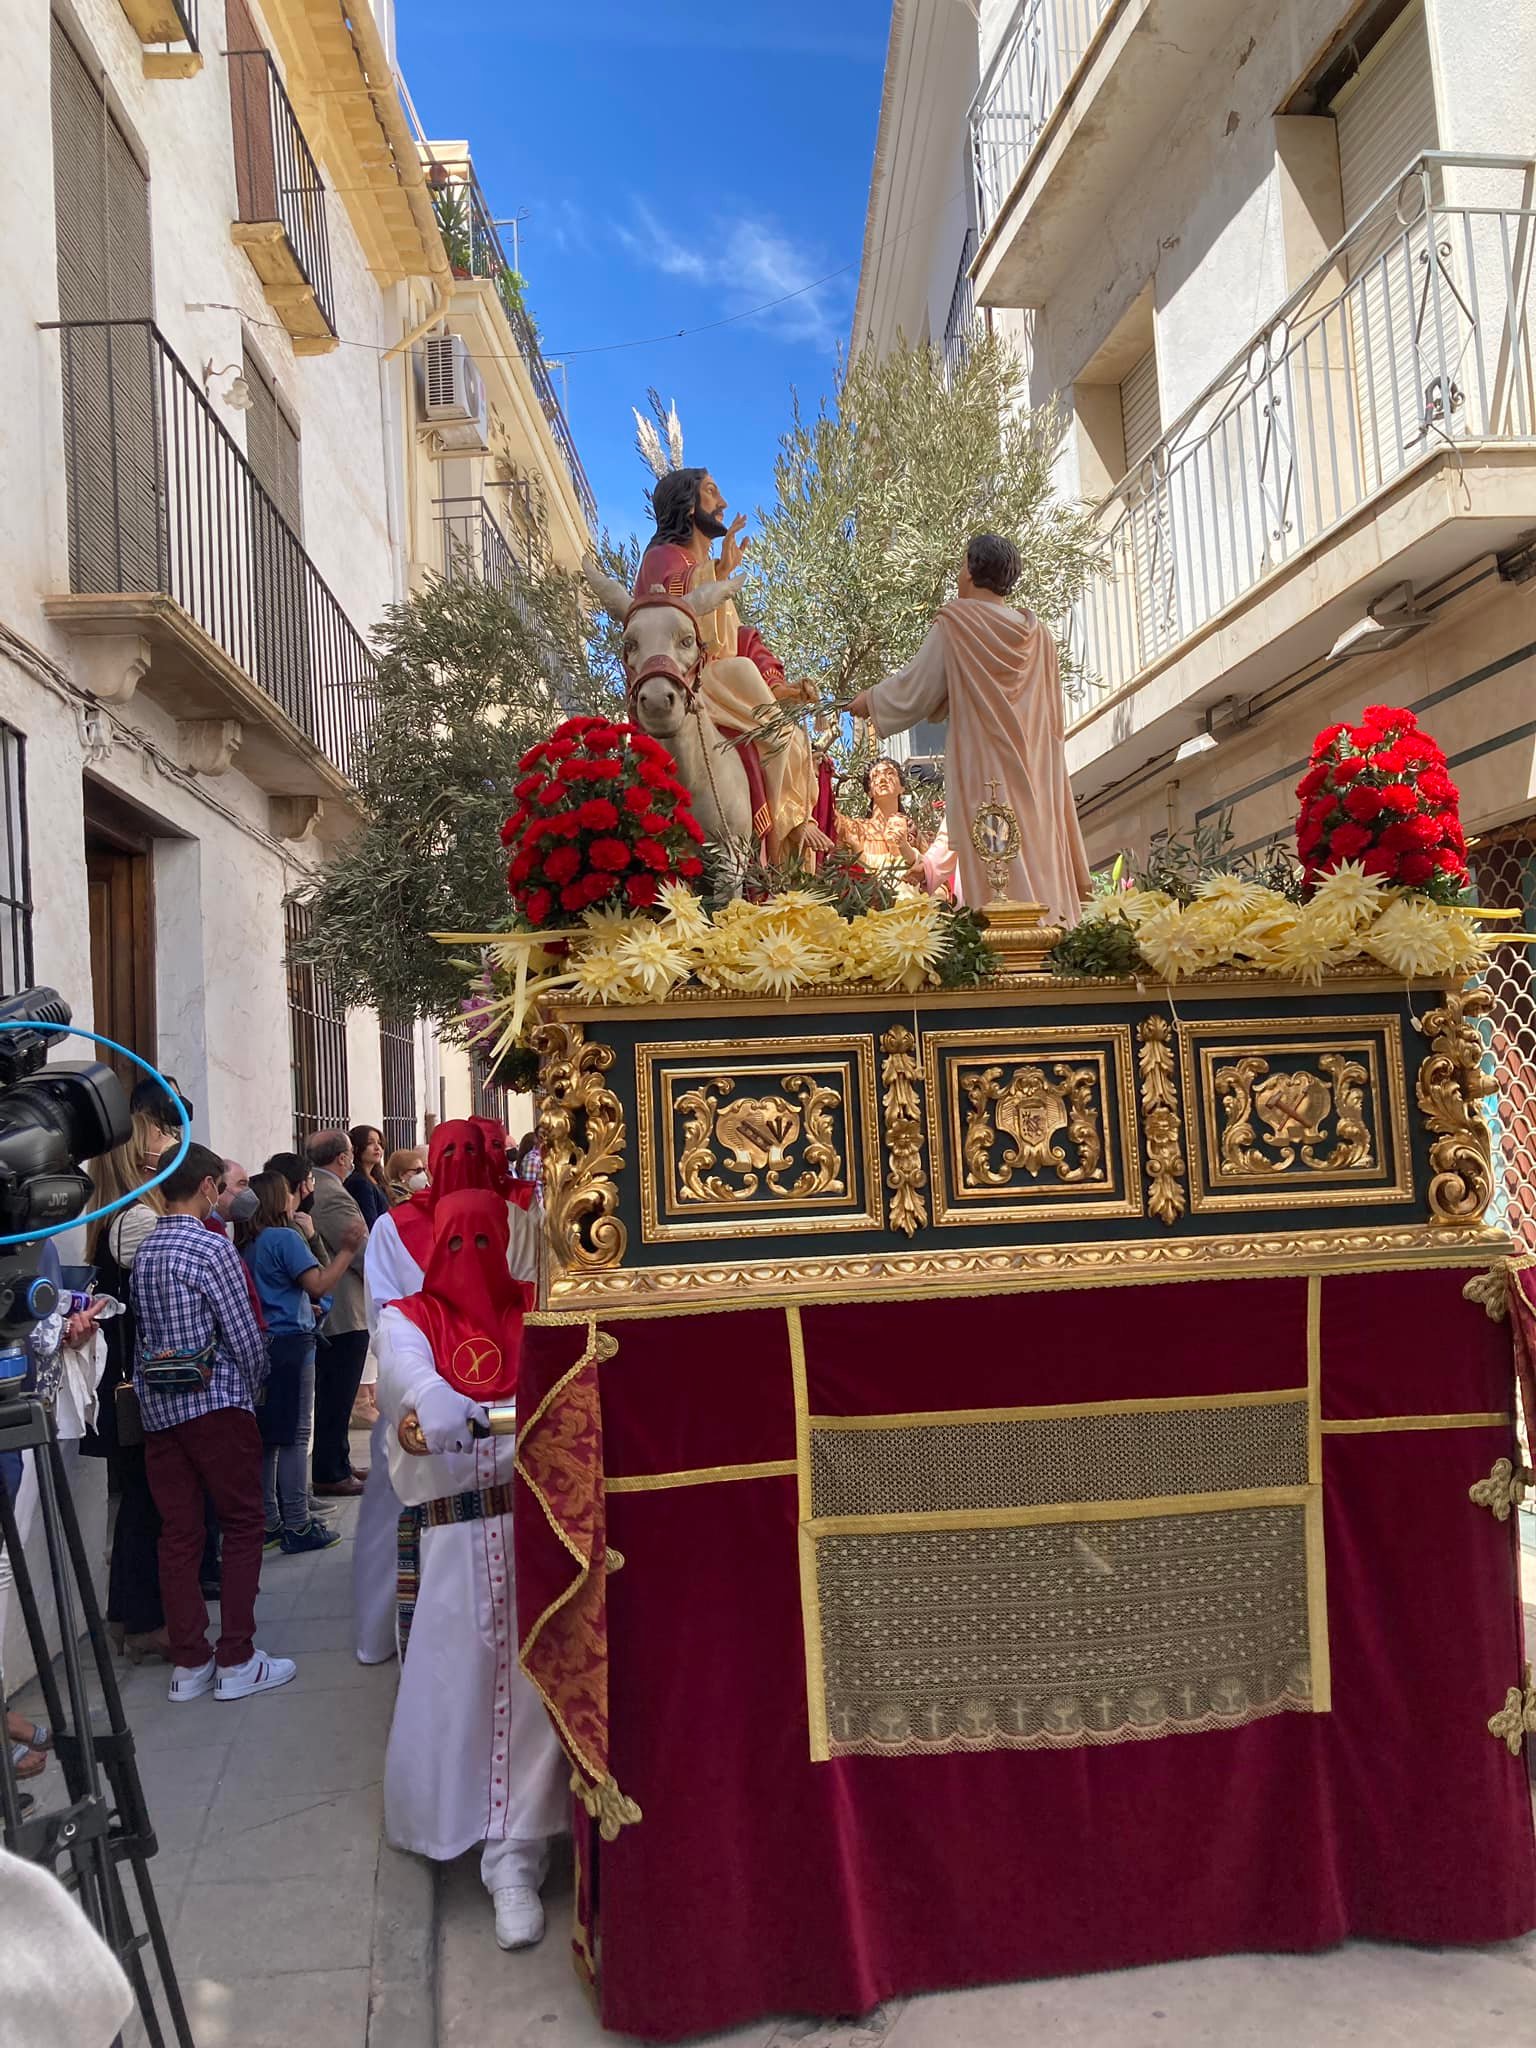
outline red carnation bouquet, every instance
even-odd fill
[[[1459,900],[1468,883],[1466,844],[1459,816],[1459,790],[1448,774],[1445,755],[1406,709],[1368,706],[1359,725],[1334,724],[1317,735],[1309,768],[1298,786],[1297,846],[1308,885],[1345,862],[1359,862],[1365,872],[1447,902]]]
[[[517,807],[502,828],[501,839],[509,854],[508,885],[515,904],[530,926],[537,928],[579,916],[588,907],[605,903],[630,911],[651,907],[664,881],[696,881],[704,867],[698,849],[704,838],[668,750],[635,727],[594,717],[574,717],[524,754],[514,791]]]

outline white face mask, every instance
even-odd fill
[[[425,1171],[419,1169],[407,1175],[405,1182],[406,1187],[412,1191],[421,1191],[429,1185],[428,1177]]]

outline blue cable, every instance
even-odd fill
[[[0,1235],[0,1248],[37,1242],[92,1224],[132,1205],[149,1189],[157,1186],[167,1179],[185,1158],[192,1141],[190,1124],[175,1088],[156,1068],[131,1050],[110,1039],[72,1025],[14,1020],[0,1021],[0,1030],[45,1032],[60,1036],[77,1036],[123,1056],[164,1088],[167,1098],[176,1106],[182,1137],[173,1158],[140,1187],[106,1205],[53,1226],[24,1233]]]

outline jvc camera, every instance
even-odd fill
[[[116,1074],[100,1062],[61,1062],[44,1066],[57,1033],[28,1027],[70,1024],[71,1008],[55,990],[39,986],[0,1000],[0,1025],[25,1027],[0,1029],[0,1236],[23,1235],[69,1221],[86,1211],[93,1187],[81,1164],[127,1142],[132,1132],[128,1099]],[[25,1377],[28,1363],[22,1342],[29,1329],[58,1306],[58,1289],[39,1273],[36,1242],[0,1247],[0,1395],[12,1390]]]

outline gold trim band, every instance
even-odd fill
[[[1369,1230],[1126,1240],[953,1251],[904,1251],[675,1267],[606,1268],[561,1275],[550,1286],[546,1309],[586,1308],[608,1317],[664,1314],[713,1309],[852,1304],[893,1298],[983,1296],[1035,1291],[1382,1271],[1478,1267],[1510,1253],[1513,1244],[1504,1232],[1480,1226],[1402,1225]]]
[[[605,1490],[608,1495],[658,1491],[723,1482],[794,1476],[797,1470],[796,1460],[792,1459],[685,1469],[653,1474],[610,1477],[605,1480]]]
[[[810,1430],[865,1431],[914,1427],[1064,1419],[1112,1415],[1237,1408],[1307,1402],[1310,1392],[1305,1386],[1273,1390],[1248,1390],[1214,1394],[1134,1398],[1081,1403],[841,1416],[813,1415],[808,1418]]]
[[[1324,1419],[1321,1426],[1324,1434],[1368,1434],[1475,1428],[1513,1425],[1514,1416],[1506,1411],[1383,1416],[1346,1419]]]
[[[950,1510],[924,1513],[853,1515],[808,1520],[802,1527],[814,1541],[827,1536],[905,1533],[921,1533],[1059,1525],[1087,1521],[1117,1521],[1277,1507],[1305,1507],[1314,1489],[1306,1485],[1152,1497],[1133,1500],[1085,1501],[1018,1507]]]

